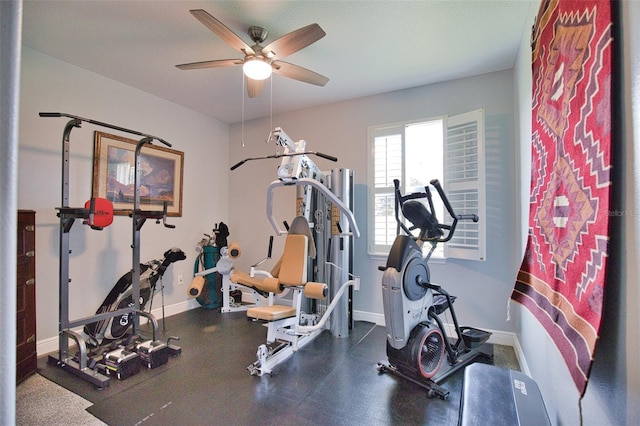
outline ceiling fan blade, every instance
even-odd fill
[[[237,35],[221,22],[204,10],[200,9],[190,10],[191,14],[209,29],[217,35],[224,41],[232,47],[246,54],[255,54],[252,48]]]
[[[246,78],[248,95],[250,98],[254,98],[258,97],[262,94],[264,86],[265,80],[255,80],[248,78]]]
[[[329,78],[317,73],[299,66],[283,61],[274,61],[272,64],[273,72],[283,76],[307,83],[313,84],[319,86],[324,86],[329,80]]]
[[[280,59],[292,54],[313,43],[324,37],[326,34],[318,24],[314,23],[294,31],[283,36],[272,42],[262,49],[262,54],[272,59],[275,58]]]
[[[198,62],[182,64],[176,65],[176,67],[182,70],[186,70],[201,69],[210,68],[225,67],[241,65],[243,64],[243,59],[224,59],[222,60],[214,60]]]

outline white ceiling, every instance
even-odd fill
[[[523,32],[527,32],[526,19],[532,2],[523,0],[299,1],[44,1],[25,0],[23,8],[23,44],[48,55],[123,83],[228,123],[290,111],[339,101],[512,68]],[[308,24],[318,23],[328,35],[284,60],[327,76],[331,80],[323,88],[276,75],[266,82],[264,92],[260,98],[249,99],[244,92],[241,67],[181,71],[176,64],[216,59],[242,58],[241,54],[227,45],[189,13],[189,9],[205,9],[252,46],[246,30],[252,25],[262,26],[270,32],[265,44]]]

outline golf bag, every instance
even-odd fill
[[[157,281],[161,278],[169,265],[177,261],[186,259],[184,252],[178,248],[173,248],[164,252],[164,258],[152,260],[140,265],[140,309],[144,311],[148,302],[152,299]],[[123,338],[133,323],[133,312],[84,325],[84,331],[90,338],[88,342],[98,347],[104,343]],[[125,308],[134,304],[132,295],[133,291],[132,282],[133,271],[129,271],[119,279],[96,312],[96,315]]]
[[[230,235],[228,226],[225,223],[221,222],[214,227],[213,231],[215,238],[214,240],[210,235],[205,234],[208,238],[203,239],[198,245],[197,250],[201,253],[196,259],[194,265],[194,275],[198,272],[214,268],[220,257],[220,250],[228,245],[227,238]],[[222,275],[217,272],[205,275],[206,284],[204,285],[200,294],[196,299],[201,306],[207,309],[214,309],[222,307]]]

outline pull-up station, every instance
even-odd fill
[[[171,148],[171,144],[160,138],[137,131],[94,120],[60,112],[40,112],[39,117],[66,117],[70,119],[64,127],[62,139],[62,165],[61,206],[56,208],[60,219],[59,246],[59,343],[57,356],[49,355],[49,362],[75,374],[99,388],[108,387],[110,378],[98,372],[100,366],[89,356],[86,342],[83,335],[72,330],[73,328],[120,316],[132,314],[133,318],[133,335],[137,333],[139,325],[139,316],[145,316],[152,326],[152,340],[156,341],[158,325],[152,314],[140,310],[140,230],[147,219],[155,219],[158,224],[161,220],[165,227],[172,228],[176,227],[166,223],[167,205],[165,201],[163,211],[141,211],[140,206],[140,153],[143,146],[155,140]],[[135,159],[134,204],[130,216],[132,220],[132,294],[133,306],[119,309],[73,320],[69,319],[69,282],[70,231],[76,219],[82,219],[85,224],[96,230],[102,230],[113,222],[113,205],[108,199],[93,197],[82,207],[70,207],[69,195],[70,135],[73,128],[79,128],[83,122],[143,137],[136,144]],[[76,342],[78,352],[75,356],[69,352],[69,338]],[[170,344],[169,349],[174,355],[180,353],[180,348]]]

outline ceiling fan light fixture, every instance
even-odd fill
[[[221,59],[195,62],[176,65],[177,69],[186,70],[212,68],[233,67],[242,64],[244,77],[248,80],[246,86],[249,97],[257,97],[261,95],[264,80],[269,78],[274,71],[281,76],[318,86],[324,86],[329,80],[328,78],[305,68],[283,61],[282,59],[297,52],[323,38],[326,34],[317,23],[311,24],[288,33],[263,47],[262,43],[266,40],[268,33],[264,28],[257,26],[250,26],[248,32],[249,36],[255,44],[251,46],[217,19],[202,9],[194,9],[189,11],[194,17],[231,47],[243,55],[243,59]]]
[[[247,59],[243,65],[243,71],[246,76],[251,79],[256,80],[263,80],[269,77],[272,72],[272,68],[270,64],[263,59],[257,57],[255,58]]]

